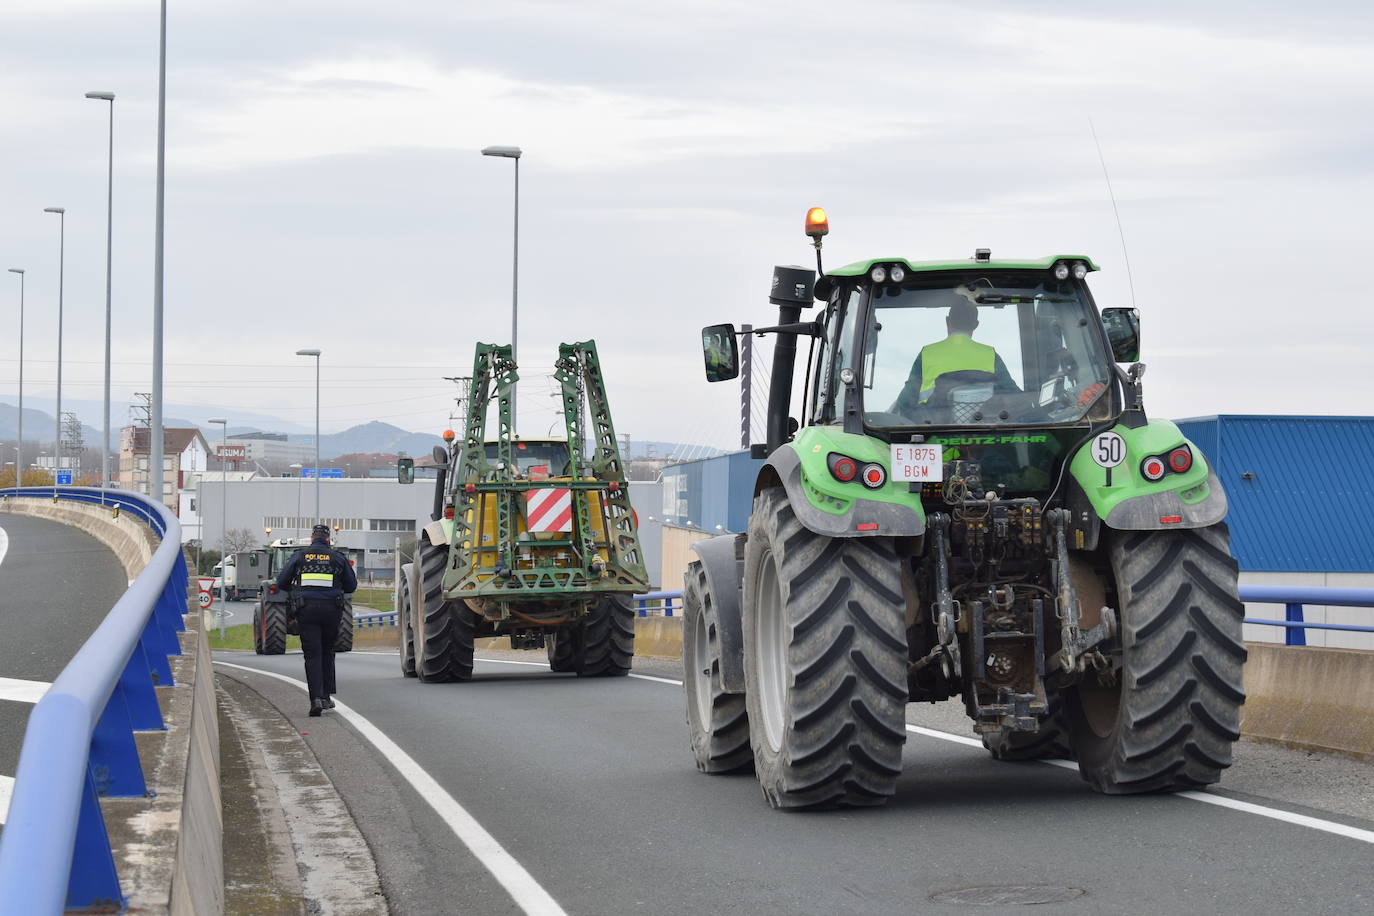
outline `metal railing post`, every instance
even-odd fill
[[[1303,627],[1288,627],[1285,631],[1285,644],[1292,646],[1306,646],[1305,630]],[[1300,623],[1304,623],[1303,607],[1302,603],[1285,603],[1286,621]]]
[[[89,768],[98,795],[117,797],[142,797],[148,793],[135,739],[128,707],[120,686],[115,687],[93,731],[89,756]]]

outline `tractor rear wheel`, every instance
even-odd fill
[[[285,653],[287,640],[287,626],[286,621],[287,607],[285,599],[280,601],[262,602],[260,606],[261,623],[258,628],[261,644],[261,654],[270,655],[280,655]]]
[[[474,651],[474,616],[463,600],[445,601],[442,596],[442,578],[449,552],[448,545],[433,545],[425,533],[419,544],[419,576],[415,595],[416,668],[419,679],[430,684],[471,679]]]
[[[578,676],[605,677],[627,676],[631,668],[634,651],[634,608],[631,595],[614,593],[602,596],[582,623],[580,641],[581,650],[577,670]]]
[[[1232,762],[1231,746],[1239,737],[1240,708],[1245,698],[1241,672],[1247,653],[1241,637],[1244,608],[1238,597],[1238,566],[1229,552],[1229,533],[1224,523],[1193,530],[1113,532],[1108,546],[1121,623],[1122,666],[1115,679],[1103,680],[1090,672],[1067,695],[1073,745],[1082,777],[1097,791],[1112,794],[1183,790],[1213,784]]]
[[[1048,709],[1046,714],[1040,718],[1038,730],[1032,732],[1003,730],[995,735],[983,734],[983,744],[995,759],[1006,761],[1038,760],[1048,758],[1073,759],[1073,751],[1070,745],[1070,726],[1066,715],[1064,698],[1059,694],[1051,694],[1048,699]]]
[[[581,623],[564,625],[545,633],[545,645],[550,671],[561,673],[577,672],[581,666],[583,655],[581,640]]]
[[[900,561],[892,541],[884,538],[828,538],[802,527],[781,488],[770,488],[755,498],[746,549],[743,600],[743,628],[748,717],[756,771],[766,799],[775,808],[879,805],[895,792],[905,737],[908,655]]]
[[[725,692],[722,687],[721,651],[717,617],[702,562],[695,561],[689,564],[684,578],[683,601],[684,615],[682,640],[683,678],[691,745],[698,769],[704,773],[717,774],[745,772],[753,768],[753,753],[750,745],[749,724],[745,695]]]
[[[354,622],[352,613],[351,602],[347,602],[341,611],[339,627],[336,639],[335,648],[335,653],[348,652],[353,649],[354,628]]]
[[[254,608],[252,623],[254,649],[256,654],[260,655],[264,654],[262,636],[261,613],[261,601]]]
[[[411,580],[415,564],[409,563],[401,566],[399,580],[396,584],[396,601],[395,606],[397,623],[400,634],[400,660],[403,677],[416,677],[415,633],[410,612],[411,596]]]

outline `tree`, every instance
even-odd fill
[[[256,549],[261,546],[261,538],[252,530],[245,528],[234,528],[227,531],[224,536],[223,543],[228,553],[242,552]]]
[[[54,483],[51,472],[30,468],[24,472],[22,486],[50,486]],[[0,471],[0,488],[14,486],[15,472],[10,467]]]

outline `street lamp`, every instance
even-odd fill
[[[19,275],[21,285],[19,331],[18,421],[18,442],[16,452],[16,486],[22,486],[22,474],[24,466],[22,459],[23,431],[23,352],[24,330],[24,280],[25,270],[20,268],[8,268],[9,272]]]
[[[65,207],[47,207],[44,212],[58,214],[60,221],[59,275],[59,298],[57,347],[57,377],[54,457],[54,498],[56,494],[57,473],[61,465],[61,408],[63,317],[65,235]]]
[[[301,515],[301,496],[303,476],[301,472],[304,466],[300,463],[294,463],[289,467],[297,472],[298,487],[297,485],[298,495],[297,515],[295,518],[295,524],[292,526],[296,533],[298,539],[301,535],[300,517]]]
[[[105,330],[103,430],[101,480],[101,489],[108,489],[110,482],[109,471],[111,380],[111,328],[112,234],[112,185],[113,163],[113,105],[115,96],[112,92],[92,91],[85,93],[85,98],[109,101],[109,139],[107,181],[107,244]]]
[[[481,150],[482,155],[510,159],[514,160],[514,217],[513,242],[512,320],[512,330],[511,337],[512,359],[518,366],[517,349],[518,280],[519,173],[518,169],[522,151],[518,146],[489,146]],[[516,391],[512,387],[511,396],[511,430],[513,434],[516,430]]]
[[[320,426],[320,349],[300,349],[296,351],[296,355],[300,356],[315,357],[316,363],[315,458],[315,466],[314,470],[315,482],[315,511],[316,525],[320,522]]]
[[[227,443],[227,418],[209,418],[206,423],[222,426],[221,452],[220,457],[222,473],[222,507],[221,530],[221,565],[220,612],[219,628],[221,642],[224,637],[225,604],[227,593],[227,468],[224,452]]]

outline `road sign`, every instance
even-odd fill
[[[199,608],[203,610],[210,608],[213,602],[213,596],[211,592],[207,591],[202,591],[198,593],[197,600]]]
[[[73,472],[69,470],[65,471],[60,470],[56,472],[56,485],[71,485],[73,482]]]
[[[340,479],[344,478],[344,469],[340,468],[319,468],[319,477],[322,479]],[[316,468],[302,468],[301,475],[304,478],[314,478],[316,475]]]
[[[235,460],[240,459],[246,459],[247,455],[247,447],[244,445],[217,445],[215,449],[218,458]]]

